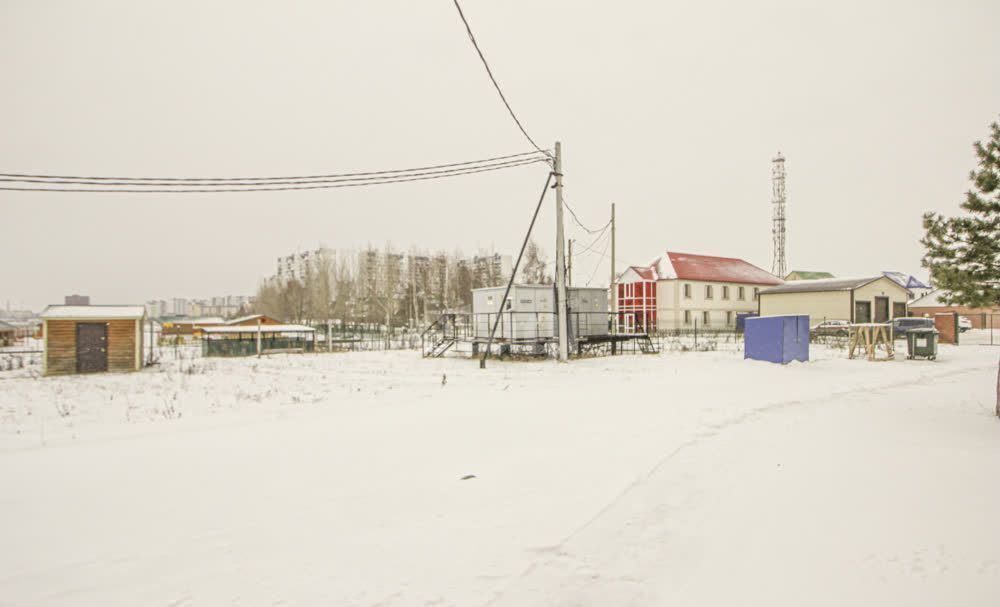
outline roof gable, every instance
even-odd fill
[[[910,307],[947,307],[940,299],[943,294],[940,290],[934,290],[909,302]]]
[[[709,256],[674,252],[668,252],[665,256],[654,262],[657,267],[666,269],[669,262],[669,275],[660,274],[660,279],[671,278],[691,280],[769,285],[778,285],[783,284],[783,280],[760,268],[741,259]]]
[[[899,287],[898,283],[882,275],[857,278],[842,278],[789,281],[782,285],[763,290],[761,295],[783,293],[814,292],[851,291],[860,288],[870,283],[884,279]]]
[[[908,289],[927,289],[931,287],[915,277],[901,272],[885,271],[884,270],[883,275],[892,280],[901,286]]]

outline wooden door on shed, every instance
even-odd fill
[[[900,318],[906,316],[906,304],[902,302],[895,302],[892,304],[893,308],[893,318]]]
[[[107,325],[103,323],[77,323],[76,328],[76,364],[78,373],[104,372],[108,370],[107,340]]]
[[[855,314],[854,323],[871,323],[871,301],[855,301]]]
[[[879,323],[885,323],[890,321],[889,313],[889,297],[876,296],[874,299],[875,305],[875,318],[874,322]]]

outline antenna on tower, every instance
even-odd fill
[[[772,229],[774,250],[773,255],[772,274],[782,278],[787,275],[785,248],[786,225],[785,227],[786,213],[785,170],[785,160],[780,151],[772,161],[772,192],[773,214],[773,225]]]

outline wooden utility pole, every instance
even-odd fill
[[[257,357],[261,359],[262,351],[262,335],[261,331],[262,325],[262,321],[259,316],[257,319],[257,330],[256,341]]]
[[[564,212],[562,174],[561,143],[557,141],[555,145],[554,170],[555,176],[556,200],[556,293],[558,333],[558,361],[563,362],[568,362],[568,327],[567,308],[566,275],[564,243]]]
[[[611,266],[610,287],[612,319],[612,334],[617,333],[617,286],[616,282],[615,237],[615,203],[611,204],[611,222],[610,226],[611,232]]]
[[[568,286],[572,286],[573,268],[573,239],[569,239],[567,245],[568,243],[567,268],[567,282]]]

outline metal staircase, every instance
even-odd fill
[[[458,340],[454,322],[454,314],[442,314],[421,333],[421,349],[423,358],[434,358],[443,356]],[[449,332],[449,320],[451,324],[451,329]]]
[[[659,349],[652,341],[648,335],[644,335],[636,339],[641,353],[646,354],[659,354]]]

